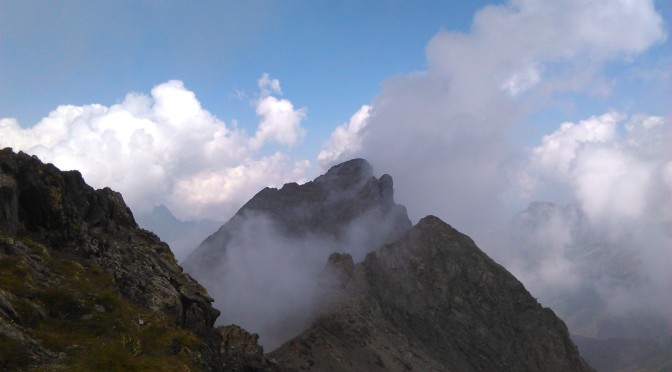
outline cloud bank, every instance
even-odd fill
[[[538,206],[525,212],[526,226],[513,226],[511,231],[505,231],[501,234],[512,239],[499,255],[501,261],[546,302],[563,315],[576,332],[589,336],[616,337],[647,337],[672,333],[672,276],[667,265],[672,259],[672,185],[669,181],[672,167],[672,129],[668,120],[659,116],[625,115],[613,111],[574,123],[564,123],[554,132],[544,137],[539,145],[531,149],[526,174],[534,180],[535,192],[559,196],[570,205],[563,208],[545,206],[541,216]],[[597,328],[594,324],[583,325],[577,312],[585,313],[595,311],[603,325]],[[572,309],[570,298],[591,298],[594,305]],[[619,320],[610,324],[600,317]],[[661,319],[668,324],[655,323]]]
[[[426,50],[428,70],[388,79],[368,111],[366,121],[354,128],[349,122],[335,130],[320,159],[324,167],[350,156],[353,151],[371,161],[378,169],[397,175],[407,175],[398,181],[398,200],[409,206],[414,220],[430,213],[436,213],[472,233],[485,222],[483,210],[495,208],[512,186],[512,180],[519,177],[513,169],[522,160],[511,143],[530,108],[563,93],[609,94],[609,86],[604,80],[602,68],[608,61],[630,58],[666,38],[661,18],[650,1],[633,3],[629,1],[589,2],[569,1],[511,1],[503,5],[489,5],[476,14],[469,33],[439,32],[429,43]],[[430,200],[425,195],[435,195],[440,200]],[[627,35],[622,32],[627,25]]]
[[[253,136],[234,125],[228,125],[202,108],[194,93],[186,88],[181,81],[169,81],[155,86],[149,95],[130,93],[119,103],[108,107],[98,104],[79,106],[61,105],[33,127],[23,129],[15,119],[0,119],[0,146],[7,146],[33,154],[63,169],[76,169],[81,171],[88,183],[95,187],[109,186],[120,191],[135,213],[148,213],[156,206],[164,204],[180,219],[224,218],[231,215],[258,190],[269,185],[279,186],[286,182],[300,180],[311,164],[306,160],[294,160],[281,150],[269,153],[268,148],[274,146],[293,146],[301,142],[305,134],[302,123],[306,115],[306,108],[295,109],[291,101],[279,97],[282,93],[279,81],[265,74],[258,80],[260,95],[253,103],[260,121]]]
[[[395,175],[397,200],[408,207],[413,220],[434,213],[472,236],[489,253],[512,269],[538,297],[555,290],[578,291],[595,279],[591,292],[611,315],[643,310],[638,304],[658,305],[656,317],[672,313],[672,278],[661,262],[672,262],[672,175],[670,111],[647,114],[602,111],[575,123],[563,123],[526,151],[520,151],[515,142],[529,116],[559,98],[609,97],[616,82],[607,80],[605,70],[611,62],[625,63],[667,38],[661,16],[656,12],[653,1],[554,1],[514,0],[502,5],[487,6],[475,15],[470,33],[440,32],[427,44],[427,70],[388,79],[368,110],[367,118],[354,128],[349,122],[336,129],[321,158],[323,168],[354,153],[370,160],[376,169]],[[525,244],[538,252],[534,264],[519,259],[531,254],[507,246],[511,240],[508,221],[512,211],[524,209],[528,202],[541,199],[569,205],[570,217],[550,218],[527,235]],[[637,279],[624,280],[608,267],[625,269]],[[585,265],[587,254],[599,254],[602,260],[588,261],[598,266]]]

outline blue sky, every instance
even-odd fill
[[[172,79],[182,80],[187,88],[195,92],[203,107],[227,122],[236,117],[241,125],[254,129],[256,122],[249,100],[256,90],[256,80],[266,71],[282,82],[283,92],[298,106],[309,108],[305,124],[312,138],[303,145],[315,153],[335,126],[345,121],[363,104],[368,102],[379,92],[381,81],[392,75],[408,73],[425,68],[424,48],[429,39],[441,29],[467,31],[473,14],[485,1],[458,2],[432,1],[413,2],[395,1],[210,1],[188,2],[166,1],[67,1],[55,2],[30,1],[4,1],[0,3],[1,66],[0,83],[0,117],[16,117],[23,126],[32,126],[58,105],[99,103],[109,105],[121,100],[129,91],[148,92],[153,86]],[[242,100],[238,93],[247,95]]]
[[[398,181],[398,198],[409,205],[415,218],[431,212],[469,226],[482,217],[465,211],[501,204],[515,210],[536,198],[591,206],[583,192],[580,156],[587,143],[627,151],[627,161],[654,159],[650,176],[666,191],[670,150],[646,156],[632,148],[634,127],[656,127],[647,136],[669,136],[671,60],[669,25],[672,13],[669,1],[628,1],[588,2],[575,0],[448,1],[377,1],[0,1],[0,144],[33,153],[63,169],[79,168],[91,185],[118,188],[138,214],[164,203],[181,219],[214,218],[225,220],[261,187],[311,179],[335,162],[354,156],[366,156],[380,173],[391,173]],[[608,194],[620,199],[630,190],[650,191],[636,185]],[[442,201],[417,200],[411,194],[441,195]],[[467,175],[458,182],[448,176],[457,172]],[[562,130],[565,121],[579,129]]]

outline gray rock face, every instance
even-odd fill
[[[398,241],[384,246],[375,253],[370,253],[362,263],[354,264],[348,255],[332,255],[324,273],[321,314],[307,330],[272,353],[271,357],[291,370],[348,371],[386,370],[391,371],[415,370],[424,371],[587,371],[592,370],[580,357],[576,347],[570,340],[566,326],[550,309],[542,308],[515,278],[476,247],[472,240],[431,215],[423,219]]]
[[[393,197],[393,181],[389,175],[382,175],[379,180],[373,176],[373,169],[367,161],[362,159],[354,159],[333,167],[325,174],[308,183],[301,185],[294,183],[285,184],[281,189],[265,188],[257,194],[240,209],[233,218],[207,239],[185,260],[184,266],[187,271],[197,273],[211,270],[220,264],[231,241],[239,238],[238,234],[250,218],[260,216],[268,220],[278,231],[284,237],[301,239],[307,236],[320,236],[336,242],[341,246],[353,243],[348,236],[350,228],[355,227],[361,231],[355,242],[359,247],[368,251],[384,243],[395,240],[412,226],[404,206],[395,204]]]
[[[234,217],[200,245],[184,262],[185,269],[207,287],[215,300],[215,305],[222,313],[220,324],[234,323],[260,335],[261,342],[268,349],[272,349],[300,332],[313,311],[312,295],[318,276],[328,257],[333,251],[350,253],[357,259],[363,259],[366,253],[398,238],[412,226],[404,207],[394,202],[392,178],[387,174],[379,178],[374,177],[371,165],[362,159],[355,159],[333,167],[325,174],[303,185],[289,183],[279,189],[267,188],[261,191],[242,207]],[[264,309],[256,314],[249,309]]]
[[[4,346],[10,345],[24,351],[29,350],[22,361],[30,364],[51,363],[77,357],[68,353],[81,345],[56,353],[36,341],[41,335],[30,330],[35,327],[49,328],[58,322],[96,322],[95,317],[122,317],[130,311],[127,306],[135,306],[190,332],[198,338],[200,346],[192,346],[194,364],[206,369],[221,369],[221,359],[218,353],[221,337],[212,326],[220,312],[211,306],[212,300],[204,289],[178,266],[168,246],[152,233],[139,228],[120,194],[109,189],[94,190],[84,182],[80,173],[75,171],[62,172],[50,164],[43,164],[35,157],[5,149],[0,151],[0,338]],[[0,368],[21,366],[20,361],[4,363],[0,362]],[[96,288],[96,279],[110,288]],[[99,302],[102,297],[108,298],[109,304]],[[119,305],[119,301],[128,301],[128,305]],[[53,342],[57,350],[62,345]],[[116,332],[108,329],[103,333]],[[96,291],[105,291],[104,296]]]

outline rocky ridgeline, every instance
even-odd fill
[[[351,243],[352,226],[358,227],[359,244],[369,244],[368,253],[359,264],[345,250],[330,255],[317,282],[313,311],[305,317],[303,332],[266,356],[255,335],[235,325],[213,328],[219,314],[206,290],[180,268],[167,245],[152,233],[139,228],[120,194],[109,189],[93,190],[76,171],[62,172],[32,156],[6,149],[0,151],[0,370],[185,370],[272,371],[295,370],[399,370],[520,371],[524,370],[573,371],[590,370],[569,339],[565,325],[552,311],[541,307],[512,275],[485,255],[470,239],[434,217],[427,217],[411,228],[405,208],[394,203],[391,176],[373,177],[370,164],[360,159],[341,164],[306,185],[289,184],[280,189],[265,189],[242,208],[241,212],[209,239],[189,259],[193,265],[211,265],[220,258],[248,215],[263,212],[283,235],[297,241],[317,235]]]
[[[367,255],[363,262],[355,264],[349,255],[333,254],[326,267],[321,312],[309,328],[297,337],[270,354],[279,362],[291,370],[342,371],[412,371],[587,371],[592,370],[580,357],[576,347],[571,341],[565,324],[548,308],[544,308],[529,294],[518,280],[479,249],[472,240],[435,217],[430,216],[423,219],[399,240]]]
[[[262,216],[269,221],[282,237],[300,239],[310,236],[324,237],[346,248],[352,242],[347,239],[350,228],[354,226],[363,233],[356,243],[366,245],[367,251],[374,249],[384,243],[395,240],[412,226],[405,207],[394,202],[392,177],[383,174],[379,179],[373,176],[372,166],[364,159],[354,159],[332,167],[328,172],[312,181],[301,185],[294,183],[285,184],[281,189],[265,188],[258,193],[249,201],[225,224],[220,229],[205,240],[184,262],[185,269],[190,272],[206,273],[220,265],[232,241],[241,240],[239,233],[252,217]]]
[[[35,157],[6,148],[0,151],[0,369],[19,369],[38,366],[47,369],[74,368],[82,370],[110,369],[127,370],[222,370],[226,357],[235,359],[235,355],[223,353],[223,337],[230,333],[225,329],[216,330],[213,325],[220,312],[211,306],[212,300],[200,285],[181,269],[167,245],[151,232],[139,228],[120,194],[109,189],[95,190],[85,183],[78,171],[61,172],[51,164],[44,164]]]

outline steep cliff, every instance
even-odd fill
[[[222,337],[212,326],[220,312],[211,306],[212,300],[203,287],[183,272],[167,245],[152,233],[139,228],[120,194],[109,189],[95,190],[88,186],[78,171],[61,172],[56,168],[24,153],[16,154],[7,148],[0,151],[0,369],[19,369],[37,365],[46,368],[113,369],[198,370],[222,370],[222,360],[220,352]]]
[[[411,227],[405,208],[395,203],[392,176],[374,177],[371,165],[363,159],[355,159],[335,166],[315,180],[301,185],[290,183],[279,189],[265,188],[244,205],[235,216],[201,244],[184,263],[185,269],[206,286],[216,301],[215,306],[222,311],[221,324],[234,323],[259,334],[261,342],[267,349],[273,349],[302,331],[313,310],[313,292],[320,272],[332,252],[346,252],[359,259],[383,244],[395,240]]]
[[[435,217],[430,216],[423,219],[399,240],[369,254],[363,262],[355,264],[349,255],[333,254],[323,274],[321,305],[321,313],[308,329],[272,353],[279,363],[293,370],[340,371],[370,371],[374,370],[407,371],[585,371],[592,370],[580,357],[576,347],[571,341],[565,324],[550,310],[539,305],[518,280],[479,249],[472,240]]]

